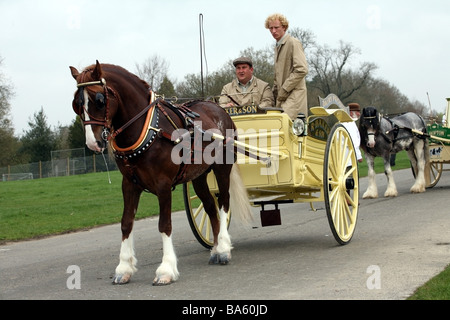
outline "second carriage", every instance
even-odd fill
[[[450,113],[450,98],[447,98],[447,106],[444,119],[441,124],[436,122],[429,123],[427,126],[427,133],[429,137],[429,145],[430,159],[425,172],[425,176],[427,188],[432,188],[437,184],[441,177],[443,172],[450,171],[450,169],[445,169],[444,165],[450,163],[450,123],[449,119]]]
[[[314,203],[324,201],[329,224],[334,237],[339,244],[344,245],[351,241],[356,227],[359,205],[359,181],[358,164],[351,136],[342,123],[353,121],[345,107],[333,94],[321,100],[321,106],[310,108],[310,117],[300,115],[293,121],[281,110],[272,108],[263,110],[255,106],[232,107],[227,109],[238,129],[239,141],[235,147],[239,150],[237,159],[245,186],[252,205],[261,207],[261,220],[262,226],[281,224],[279,204],[309,202],[312,209]],[[183,187],[185,206],[191,228],[196,238],[205,248],[213,247],[213,237],[210,222],[202,204],[188,182]],[[213,195],[217,192],[217,185],[212,172],[208,177],[208,184]],[[230,223],[232,213],[231,211],[226,222]]]

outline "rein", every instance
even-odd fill
[[[101,125],[105,128],[102,133],[102,139],[107,142],[113,139],[138,119],[148,112],[153,107],[162,99],[159,98],[150,103],[147,107],[142,110],[135,116],[127,122],[121,127],[110,134],[111,129],[109,115],[109,106],[108,91],[112,92],[115,97],[115,92],[112,88],[108,87],[104,78],[100,80],[96,81],[84,82],[77,84],[77,88],[82,90],[87,87],[91,86],[100,85],[104,88],[105,104],[106,111],[104,120],[93,117],[83,105],[83,110],[89,115],[89,120],[86,121],[81,117],[84,126],[89,125]],[[154,96],[150,93],[152,98]]]
[[[148,149],[155,139],[156,134],[161,137],[171,140],[171,135],[166,132],[162,129],[158,128],[159,120],[159,112],[162,112],[166,119],[167,119],[176,131],[178,127],[160,103],[163,99],[159,97],[153,101],[154,95],[150,91],[150,103],[137,114],[118,129],[110,132],[112,129],[110,125],[109,112],[109,106],[108,91],[112,92],[114,96],[116,95],[114,90],[106,85],[106,80],[103,78],[97,81],[84,82],[77,84],[77,88],[82,89],[90,86],[101,85],[104,90],[106,110],[104,120],[93,117],[86,109],[83,104],[83,110],[89,115],[89,120],[85,120],[80,116],[84,126],[89,125],[96,125],[103,126],[102,139],[107,142],[111,141],[111,145],[117,158],[123,159],[128,158],[132,158],[140,154],[144,151]],[[123,148],[118,146],[115,139],[122,132],[145,114],[147,115],[142,131],[137,141],[131,146]],[[194,118],[200,116],[186,107],[181,110],[170,104],[164,104],[181,118],[187,127],[188,123],[182,113],[186,116]],[[176,144],[181,141],[175,141]]]

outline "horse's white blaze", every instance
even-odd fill
[[[367,145],[369,148],[373,148],[375,145],[375,130],[372,128],[370,128],[367,130],[368,134],[368,140]]]
[[[102,150],[98,145],[94,134],[92,129],[92,125],[86,125],[85,128],[85,132],[86,144],[88,148],[96,152],[102,152]],[[88,90],[83,90],[85,104],[84,105],[84,116],[86,121],[89,121],[90,119],[88,112],[89,97],[87,91]]]
[[[120,262],[115,271],[116,275],[121,275],[121,276],[125,275],[131,277],[137,270],[136,266],[137,260],[135,256],[134,245],[134,241],[133,232],[131,232],[128,238],[122,241],[120,252]]]
[[[163,256],[161,264],[156,271],[156,277],[155,282],[161,282],[168,283],[172,281],[176,281],[179,277],[179,273],[177,267],[177,260],[173,245],[171,236],[167,236],[165,233],[161,233],[163,245]]]

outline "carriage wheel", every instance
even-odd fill
[[[192,185],[190,182],[183,184],[183,194],[186,212],[191,229],[193,231],[194,235],[201,245],[210,250],[214,245],[213,233],[209,217],[204,209],[203,204],[195,193],[192,189]],[[231,219],[231,213],[229,211],[227,221],[227,227],[229,226]],[[213,196],[216,202],[216,207],[218,211],[217,197],[213,194]]]
[[[336,124],[332,129],[328,138],[324,162],[324,171],[323,180],[324,196],[327,215],[330,227],[337,242],[342,245],[349,243],[353,235],[356,225],[359,206],[359,180],[358,165],[351,138],[345,127],[340,124]]]
[[[437,184],[441,177],[443,170],[443,163],[441,162],[431,162],[425,167],[425,171],[426,183],[427,183],[426,188],[432,188]],[[416,178],[416,174],[414,169],[412,165],[411,164],[411,168],[414,179]],[[428,182],[427,171],[428,170],[429,177],[429,181]]]
[[[435,162],[430,162],[430,166],[429,170],[430,176],[430,184],[425,187],[430,188],[431,188],[435,186],[437,184],[441,177],[443,170],[443,164],[442,162],[438,162],[434,163]]]

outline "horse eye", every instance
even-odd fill
[[[103,94],[99,92],[97,94],[96,92],[95,100],[97,107],[97,108],[102,109],[105,107],[105,98]]]

